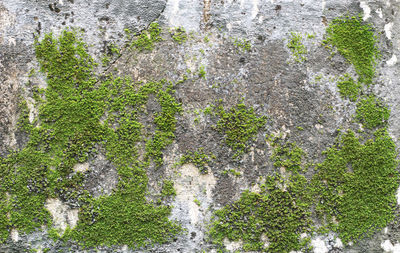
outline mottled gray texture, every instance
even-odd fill
[[[180,26],[193,33],[189,41],[181,45],[169,39],[157,44],[154,51],[140,54],[125,50],[110,68],[97,70],[132,76],[134,80],[145,81],[162,79],[177,80],[191,69],[190,80],[177,88],[176,96],[183,105],[184,113],[179,116],[175,142],[165,150],[166,165],[158,170],[149,170],[150,193],[159,191],[159,178],[172,177],[176,185],[189,196],[178,195],[171,218],[179,221],[188,232],[169,244],[141,250],[137,252],[193,252],[213,249],[204,240],[211,211],[239,198],[241,191],[252,188],[260,175],[270,174],[273,170],[263,135],[259,135],[248,153],[239,161],[231,161],[232,152],[223,142],[222,136],[208,126],[215,124],[201,114],[197,116],[193,110],[201,109],[221,98],[225,104],[234,104],[244,97],[244,102],[253,106],[257,113],[270,117],[267,132],[282,132],[302,147],[314,161],[321,161],[321,151],[333,143],[338,128],[359,127],[351,121],[355,110],[354,104],[340,98],[336,86],[337,76],[346,72],[355,73],[354,69],[339,55],[329,59],[330,53],[320,45],[328,22],[333,18],[347,13],[356,14],[370,9],[370,15],[363,16],[381,33],[379,47],[383,54],[377,69],[376,85],[371,88],[391,107],[390,133],[400,148],[400,69],[394,58],[400,59],[400,2],[395,0],[385,1],[364,1],[342,0],[304,0],[300,1],[258,0],[109,0],[89,1],[0,0],[0,155],[6,155],[9,149],[15,149],[23,144],[26,138],[15,129],[18,116],[18,96],[30,94],[26,86],[29,69],[37,67],[32,46],[35,34],[42,35],[51,31],[57,34],[66,27],[76,27],[84,29],[84,40],[91,45],[90,52],[99,61],[109,44],[124,45],[124,29],[128,28],[135,32],[141,31],[153,21],[159,21],[164,29],[163,38],[169,38],[168,27]],[[86,186],[91,193],[97,196],[110,193],[117,180],[115,168],[100,155],[89,159],[89,169],[86,173]],[[51,248],[50,252],[76,252],[80,250],[76,245],[55,244],[42,231],[27,235],[20,235],[17,242],[10,239],[0,247],[0,252],[23,252],[27,249]],[[337,247],[332,236],[322,237],[329,252],[382,252],[381,243],[389,239],[394,246],[400,239],[400,227],[391,223],[387,233],[382,232],[353,246]],[[173,164],[181,154],[200,147],[212,152],[219,157],[218,163],[213,165],[210,176],[190,175],[190,168],[173,169]],[[301,64],[288,64],[290,53],[286,46],[290,31],[315,34],[315,38],[306,40],[308,60]],[[253,46],[250,52],[243,52],[233,45],[235,38],[251,40]],[[114,248],[102,248],[88,252],[129,252],[126,247]],[[221,173],[231,167],[243,174],[239,178]],[[206,69],[206,79],[195,78],[201,65]],[[191,203],[193,194],[202,204],[198,209]],[[147,108],[150,113],[159,109],[149,101]],[[35,82],[39,85],[46,84],[40,74]],[[199,222],[194,224],[190,212],[194,212]],[[324,75],[321,81],[315,83],[315,76]],[[199,123],[193,122],[199,116]],[[205,43],[204,36],[210,39]]]

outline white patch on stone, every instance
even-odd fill
[[[37,110],[35,109],[33,99],[28,98],[26,99],[28,110],[29,108],[29,116],[28,118],[30,123],[32,123],[34,120],[36,113],[37,115]]]
[[[397,200],[397,204],[400,205],[400,186],[397,190],[396,196]]]
[[[15,23],[15,16],[10,13],[7,9],[3,7],[4,8],[0,8],[0,31],[1,31],[5,30],[11,26]]]
[[[391,23],[385,24],[384,28],[385,34],[388,39],[391,39],[392,35],[392,34],[391,30],[393,26],[393,22],[389,22]]]
[[[314,249],[314,253],[328,253],[329,250],[328,249],[324,242],[321,238],[317,237],[311,241],[311,245],[312,245]]]
[[[321,3],[321,9],[324,10],[325,10],[326,4],[326,0],[322,0]]]
[[[167,18],[168,22],[171,27],[182,27],[188,31],[198,31],[200,28],[200,23],[202,19],[202,12],[197,11],[201,8],[201,1],[183,0],[168,0],[165,9],[164,13],[166,18]]]
[[[192,164],[186,164],[182,166],[180,171],[181,175],[179,179],[175,180],[174,184],[176,192],[176,197],[174,207],[179,208],[185,209],[188,213],[190,222],[193,226],[201,221],[204,217],[203,211],[207,208],[212,201],[212,191],[216,183],[216,180],[212,173],[210,172],[204,175],[199,173],[199,169]],[[195,199],[199,200],[201,203],[202,211],[200,208],[194,201]]]
[[[254,19],[255,19],[257,15],[259,12],[259,7],[258,9],[259,1],[260,0],[253,0],[253,5],[251,13],[251,18]]]
[[[268,248],[270,244],[267,236],[263,233],[261,236],[260,240],[261,238],[261,240],[264,244],[264,246],[263,244],[264,248]]]
[[[380,8],[376,10],[376,12],[380,18],[384,18],[383,17],[382,9]]]
[[[227,26],[228,31],[231,31],[232,29],[232,24],[228,23]]]
[[[370,16],[371,18],[370,12],[371,14],[371,10],[370,8],[365,1],[360,1],[360,6],[363,10],[364,13],[363,18],[364,21],[368,19]]]
[[[317,130],[320,130],[324,128],[323,125],[319,124],[316,124],[315,127]]]
[[[226,237],[223,242],[223,245],[224,243],[226,249],[231,252],[237,251],[238,250],[242,248],[243,244],[243,242],[241,240],[237,241],[229,241]]]
[[[53,223],[56,229],[60,230],[61,234],[66,230],[67,226],[71,227],[69,228],[73,228],[76,226],[78,219],[78,214],[79,210],[77,209],[71,209],[59,199],[47,199],[45,206],[46,209],[48,210],[52,217],[53,221]]]
[[[393,248],[393,253],[400,253],[400,243],[396,243]]]
[[[391,58],[386,62],[388,66],[394,66],[397,62],[397,57],[394,53]]]
[[[14,229],[12,229],[10,235],[10,236],[12,240],[12,241],[17,242],[19,241],[19,234],[18,230]]]
[[[384,251],[385,252],[393,252],[394,247],[390,241],[391,240],[385,240],[385,241],[381,243],[381,247]]]
[[[334,247],[341,248],[343,248],[343,244],[340,238],[337,237],[335,240]]]
[[[259,185],[257,184],[253,185],[251,188],[251,192],[258,193],[262,192],[261,191],[261,189]]]
[[[70,228],[74,228],[76,226],[79,219],[79,209],[71,209],[67,211],[67,216],[68,222],[70,226]]]
[[[89,163],[87,162],[83,163],[79,163],[75,165],[74,164],[73,170],[76,172],[84,172],[88,170],[89,168]]]
[[[388,227],[385,227],[384,230],[384,234],[387,234],[388,232]]]
[[[8,40],[8,45],[11,46],[16,46],[16,39],[12,37],[9,37]]]

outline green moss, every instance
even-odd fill
[[[243,251],[274,252],[286,252],[309,249],[309,238],[301,238],[301,233],[310,233],[312,230],[311,209],[312,203],[310,185],[306,177],[298,172],[305,171],[302,167],[303,159],[305,153],[298,148],[295,144],[286,143],[273,137],[272,141],[274,149],[275,165],[278,169],[283,164],[277,164],[283,161],[291,166],[296,163],[296,166],[289,171],[287,175],[277,175],[267,177],[266,183],[261,186],[261,192],[257,193],[247,191],[243,192],[240,199],[230,204],[219,210],[215,211],[212,226],[210,230],[210,237],[215,244],[222,246],[225,238],[231,241],[243,241]],[[269,245],[267,247],[263,238],[268,240]]]
[[[174,182],[170,180],[165,180],[164,179],[162,188],[161,193],[161,195],[165,197],[174,196],[176,196],[176,192],[174,188]]]
[[[124,168],[124,176],[118,185],[118,190],[109,196],[104,196],[97,199],[91,199],[88,205],[84,206],[80,213],[80,219],[76,228],[72,231],[71,238],[77,241],[82,241],[82,244],[87,247],[93,247],[99,245],[105,245],[109,246],[116,245],[127,245],[133,248],[140,247],[155,243],[164,243],[171,239],[181,229],[176,225],[167,219],[170,214],[171,208],[166,206],[155,207],[152,203],[147,203],[145,198],[147,182],[147,177],[144,169],[138,167],[134,168]]]
[[[270,144],[273,148],[270,158],[274,163],[273,165],[278,168],[284,167],[287,170],[291,172],[299,172],[303,171],[302,160],[306,153],[299,147],[295,143],[289,142],[283,142],[281,138],[272,136],[269,139]]]
[[[246,39],[243,39],[235,38],[233,43],[235,47],[236,47],[241,50],[248,52],[250,52],[252,46],[251,45],[250,41]]]
[[[217,158],[211,153],[208,154],[203,151],[205,150],[201,148],[194,152],[189,151],[186,154],[182,156],[178,164],[180,165],[188,163],[193,163],[199,170],[201,174],[207,174],[208,172],[208,168],[207,168],[213,161],[213,160]]]
[[[75,202],[80,206],[79,221],[76,228],[63,234],[61,240],[73,239],[86,247],[102,245],[128,245],[132,248],[169,241],[181,228],[168,219],[172,207],[156,205],[146,200],[148,179],[145,171],[153,160],[158,166],[162,164],[162,150],[173,141],[177,115],[182,109],[173,96],[173,84],[165,81],[143,83],[134,83],[128,78],[115,78],[111,76],[99,80],[94,74],[93,69],[96,64],[87,52],[87,46],[79,39],[77,31],[63,31],[59,38],[54,38],[52,34],[45,35],[44,40],[35,40],[35,50],[40,69],[46,76],[48,87],[36,105],[39,109],[39,125],[35,122],[29,123],[26,103],[21,101],[19,127],[27,133],[30,139],[24,148],[1,160],[0,193],[0,217],[0,241],[8,237],[11,227],[26,234],[47,224],[50,232],[53,231],[50,215],[44,207],[47,198],[59,198]],[[91,154],[95,153],[97,144],[105,149],[106,156],[116,167],[118,174],[118,184],[111,195],[94,198],[83,188],[84,176],[80,173],[74,173],[72,168],[77,163],[85,162]],[[155,133],[146,132],[139,119],[144,116],[149,117],[144,111],[150,97],[155,98],[162,110],[154,115]],[[140,161],[138,153],[139,143],[145,144],[145,159]],[[151,25],[149,34],[155,34],[157,26]],[[9,215],[4,216],[3,210],[9,211]]]
[[[237,170],[231,168],[231,169],[224,170],[222,173],[224,175],[230,174],[236,177],[240,177],[241,175],[242,174],[238,171],[235,171]]]
[[[291,31],[290,36],[287,46],[290,50],[296,62],[302,62],[308,59],[306,57],[305,55],[307,54],[307,50],[303,43],[302,42],[303,38],[302,38],[301,34],[293,32],[292,33]]]
[[[375,36],[371,25],[363,23],[362,18],[360,17],[352,17],[346,16],[344,17],[336,18],[330,23],[326,31],[326,39],[324,42],[337,48],[338,52],[342,54],[354,67],[359,76],[359,80],[361,83],[370,84],[375,74],[375,68],[376,60],[379,55],[379,51],[376,45],[377,38]]]
[[[225,143],[235,151],[237,156],[245,152],[247,148],[249,142],[255,138],[259,130],[263,129],[267,122],[267,116],[258,116],[254,111],[253,107],[247,107],[244,103],[240,103],[226,110],[222,105],[213,108],[213,113],[218,119],[215,129],[219,132],[224,135]]]
[[[206,78],[206,74],[205,67],[204,66],[200,66],[199,69],[199,73],[198,71],[199,78],[201,78],[205,79]]]
[[[342,98],[346,98],[353,102],[355,102],[359,96],[361,92],[362,88],[362,86],[359,82],[355,82],[354,79],[347,74],[344,75],[344,76],[340,78],[340,81],[338,81],[337,86],[339,90],[339,92]]]
[[[161,34],[161,30],[158,23],[152,22],[154,23],[151,23],[148,29],[148,30],[143,31],[139,36],[137,36],[131,44],[130,47],[139,50],[139,51],[148,50],[150,51],[153,50],[155,42],[163,41],[160,35]],[[130,32],[126,32],[129,36],[130,36]]]
[[[201,202],[197,199],[194,199],[194,203],[198,206],[200,207],[201,206]]]
[[[188,37],[186,32],[184,28],[182,27],[177,27],[179,28],[170,29],[170,34],[173,40],[179,44],[181,44],[187,41]]]
[[[313,179],[317,213],[329,228],[337,232],[344,243],[358,240],[371,235],[376,231],[384,227],[394,219],[394,209],[396,205],[396,190],[399,184],[399,174],[397,170],[398,161],[396,159],[397,154],[395,145],[385,129],[379,129],[374,134],[374,138],[363,142],[351,130],[344,134],[335,145],[324,151],[326,157],[323,163],[317,165],[317,172]],[[334,220],[338,221],[337,225]]]
[[[300,238],[300,234],[309,232],[311,227],[311,222],[309,208],[308,204],[302,200],[302,187],[306,182],[305,178],[301,176],[292,180],[285,190],[280,189],[278,182],[282,182],[282,178],[278,177],[269,177],[267,184],[262,186],[262,190],[259,194],[247,191],[243,192],[239,200],[215,212],[214,214],[212,227],[210,231],[210,236],[217,245],[222,245],[225,238],[231,241],[237,241],[241,240],[244,244],[243,251],[273,252],[288,252],[294,250],[301,250],[307,248],[308,240]],[[269,243],[267,247],[261,237],[266,237]]]
[[[362,123],[365,128],[371,129],[387,125],[388,120],[390,115],[390,110],[384,105],[382,101],[373,95],[368,95],[370,96],[365,97],[358,102],[357,105],[356,113],[355,117],[358,121]]]

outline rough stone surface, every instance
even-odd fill
[[[337,134],[337,129],[356,125],[351,121],[356,107],[339,96],[335,77],[345,72],[356,73],[340,54],[327,61],[331,54],[320,45],[327,25],[331,19],[346,13],[355,14],[359,13],[381,33],[379,48],[382,53],[377,70],[376,84],[371,89],[390,106],[389,132],[400,148],[400,66],[400,0],[367,1],[345,0],[301,0],[297,1],[275,0],[107,0],[90,1],[70,0],[49,1],[39,0],[0,0],[0,157],[24,145],[27,137],[17,131],[18,107],[19,96],[29,96],[30,91],[27,85],[29,70],[38,66],[34,56],[33,46],[34,36],[53,32],[57,34],[66,27],[84,28],[84,39],[90,46],[90,53],[99,61],[109,45],[124,46],[124,28],[139,32],[156,20],[163,29],[163,37],[169,38],[168,27],[184,27],[190,35],[187,42],[179,44],[170,39],[160,42],[152,52],[136,54],[127,50],[108,68],[99,67],[99,72],[127,75],[138,81],[159,80],[163,78],[176,81],[190,70],[194,77],[203,65],[207,74],[205,79],[194,79],[177,88],[176,95],[184,110],[177,123],[176,140],[165,151],[165,164],[161,169],[148,171],[150,193],[159,191],[159,178],[172,178],[177,192],[171,218],[178,221],[188,232],[170,243],[136,251],[141,252],[196,252],[202,250],[213,252],[213,247],[206,242],[207,225],[213,211],[240,198],[240,193],[247,189],[255,191],[259,176],[271,174],[273,169],[263,135],[259,134],[248,153],[239,161],[231,161],[233,151],[223,144],[223,137],[209,126],[213,124],[202,115],[196,116],[195,110],[204,108],[221,98],[226,104],[235,104],[243,98],[245,103],[252,105],[257,113],[269,116],[268,131],[286,135],[304,149],[315,162],[321,161],[321,152],[332,144]],[[313,238],[314,252],[400,252],[400,224],[394,222],[382,231],[356,244],[344,246],[334,235]],[[54,243],[43,230],[26,235],[13,231],[7,242],[0,246],[0,252],[25,252],[31,249],[49,248],[51,252],[133,252],[126,247],[89,249],[85,251],[77,245]],[[110,194],[118,182],[118,175],[112,164],[101,152],[86,163],[77,165],[75,170],[85,173],[85,188],[96,197]],[[199,173],[192,163],[176,169],[173,165],[185,151],[194,151],[198,146],[214,153],[220,159],[206,176]],[[288,35],[291,31],[315,34],[315,38],[306,41],[308,60],[302,64],[288,64],[292,57],[286,46]],[[72,227],[76,222],[75,204],[57,199],[51,199],[47,206],[57,226],[64,230],[67,224]],[[238,49],[233,40],[242,38],[252,41],[252,50],[248,52]],[[240,249],[239,242],[225,242],[228,250]],[[238,177],[220,172],[233,168],[242,174]],[[35,79],[36,85],[45,85],[44,77],[39,75]],[[37,115],[37,109],[30,105],[30,121]],[[150,103],[146,107],[151,114],[160,109]],[[315,76],[323,75],[322,81],[316,83]]]

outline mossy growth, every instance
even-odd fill
[[[140,51],[146,50],[150,51],[153,50],[155,42],[163,41],[160,35],[161,33],[161,28],[160,28],[158,23],[154,22],[152,23],[151,23],[148,29],[141,32],[141,34],[134,39],[131,43],[130,47],[136,49]],[[126,33],[130,36],[129,32]]]
[[[189,151],[184,155],[181,158],[178,164],[179,165],[181,165],[189,163],[193,163],[199,170],[201,174],[207,174],[208,172],[208,167],[216,158],[214,154],[210,153],[205,153],[203,148],[201,148],[193,152]]]
[[[225,239],[232,241],[237,241],[241,240],[243,243],[243,251],[273,252],[288,252],[309,249],[310,238],[302,238],[301,233],[311,233],[313,226],[311,215],[311,210],[312,202],[310,184],[306,177],[299,172],[305,172],[303,165],[305,152],[298,148],[296,144],[285,143],[281,138],[273,138],[276,160],[275,158],[277,168],[282,167],[282,161],[291,166],[297,164],[284,175],[277,174],[274,176],[268,176],[265,184],[260,185],[261,191],[257,193],[246,190],[242,194],[240,199],[215,212],[212,221],[213,221],[209,235],[212,241],[222,248]]]
[[[243,192],[240,199],[230,204],[219,210],[215,211],[212,226],[209,232],[210,237],[214,243],[222,248],[224,240],[237,241],[241,240],[243,243],[243,251],[272,252],[287,252],[299,250],[303,250],[309,248],[309,238],[301,238],[301,233],[310,233],[312,221],[310,217],[309,204],[302,197],[304,189],[308,183],[304,176],[296,175],[285,185],[285,190],[281,186],[284,181],[280,176],[269,176],[266,184],[261,186],[261,192],[257,193],[247,191]]]
[[[374,132],[374,137],[365,141],[356,136],[354,132],[350,130],[345,133],[338,139],[337,143],[325,151],[326,160],[317,166],[317,172],[313,178],[313,188],[317,214],[330,230],[337,232],[345,245],[350,241],[354,242],[371,235],[376,231],[384,227],[394,219],[394,209],[396,205],[396,192],[400,178],[397,170],[398,162],[395,158],[397,154],[395,144],[388,134],[387,129],[380,129]]]
[[[182,27],[179,27],[175,28],[171,28],[170,30],[170,34],[172,39],[179,44],[181,44],[187,41],[188,37],[186,32],[184,28]]]
[[[174,188],[174,182],[170,180],[164,180],[163,183],[161,193],[162,196],[167,197],[172,197],[176,196],[176,192]]]
[[[1,240],[8,238],[10,229],[16,229],[20,232],[29,233],[47,224],[51,232],[52,223],[50,215],[44,207],[47,198],[57,198],[74,202],[80,206],[79,221],[76,227],[59,236],[63,240],[71,239],[86,247],[92,247],[100,245],[127,245],[134,248],[167,241],[180,232],[180,227],[168,219],[171,211],[171,206],[156,205],[146,200],[148,180],[146,172],[152,161],[157,165],[162,165],[162,150],[173,141],[176,124],[176,117],[182,109],[180,104],[174,98],[174,83],[163,80],[159,82],[135,83],[129,78],[116,78],[110,76],[100,79],[94,73],[95,62],[87,52],[86,44],[80,40],[78,30],[69,31],[65,30],[57,39],[51,34],[46,34],[42,40],[35,40],[35,50],[40,69],[46,76],[48,87],[39,95],[35,105],[39,107],[39,115],[37,120],[30,124],[26,102],[21,103],[21,117],[17,126],[29,135],[29,140],[25,147],[0,160],[0,207],[0,230]],[[84,174],[73,172],[73,166],[78,163],[86,162],[90,156],[97,152],[97,146],[104,150],[107,159],[113,163],[118,173],[118,185],[110,195],[94,198],[84,187]],[[147,116],[145,108],[150,97],[156,100],[160,106],[160,111],[153,116],[154,133],[146,132],[139,118]],[[138,149],[145,145],[144,159],[140,159]],[[8,211],[6,217],[2,210]]]
[[[258,132],[264,128],[267,122],[267,117],[258,115],[254,112],[254,108],[246,106],[244,103],[239,103],[229,109],[225,109],[222,105],[206,108],[204,112],[206,114],[212,114],[218,118],[218,120],[214,128],[220,133],[224,135],[225,143],[236,152],[235,157],[236,157],[244,153],[247,149],[249,142],[255,138]]]
[[[379,127],[386,126],[390,115],[390,111],[386,105],[384,105],[383,101],[379,99],[374,95],[369,95],[360,100],[357,104],[356,114],[355,117],[358,121],[362,123],[365,128],[371,129]]]
[[[284,142],[282,138],[271,135],[268,139],[268,141],[272,147],[272,153],[270,159],[274,162],[273,165],[278,168],[282,167],[291,172],[303,172],[303,166],[302,162],[303,158],[306,154],[295,142]]]
[[[243,39],[235,38],[233,43],[235,47],[246,52],[250,52],[252,47],[252,46],[250,41],[246,39]]]
[[[363,23],[361,16],[355,17],[343,16],[345,17],[334,18],[326,30],[326,38],[324,41],[325,44],[329,44],[337,48],[337,51],[343,55],[354,67],[359,77],[359,82],[367,84],[371,84],[375,73],[375,67],[376,61],[380,54],[376,44],[377,39],[370,24]]]
[[[201,78],[206,79],[206,73],[205,68],[204,66],[200,66],[199,69],[198,74],[199,78]]]
[[[307,50],[305,46],[302,41],[303,41],[303,37],[299,33],[291,32],[290,35],[287,45],[287,46],[290,50],[295,61],[301,63],[299,62],[304,62],[306,59],[307,61],[306,53],[307,55]]]
[[[355,102],[358,98],[359,97],[362,90],[362,85],[358,82],[354,81],[352,77],[347,74],[343,75],[345,76],[340,77],[340,79],[337,84],[338,90],[339,88],[339,93],[342,98],[346,98],[353,102]]]

